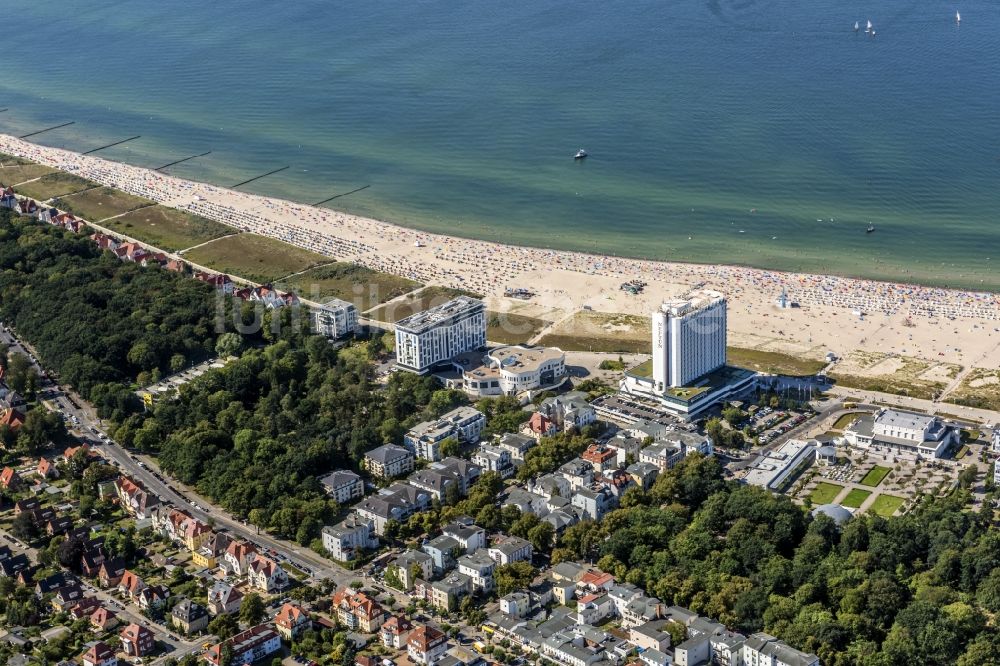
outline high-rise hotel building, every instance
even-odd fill
[[[692,293],[687,299],[664,302],[659,310],[652,314],[652,335],[653,377],[656,390],[662,391],[669,387],[681,387],[723,366],[726,360],[726,346],[727,304],[723,295],[710,289]]]
[[[395,332],[397,366],[423,375],[437,364],[448,360],[457,354],[486,347],[486,321],[485,306],[483,302],[466,296],[459,296],[447,302],[397,322]]]

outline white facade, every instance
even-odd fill
[[[324,548],[336,559],[345,562],[353,560],[364,550],[370,550],[378,547],[378,540],[374,533],[374,523],[370,520],[353,514],[338,525],[324,527],[322,531],[322,540]]]
[[[423,374],[427,372],[435,365],[449,360],[455,355],[484,347],[486,343],[486,326],[485,305],[481,301],[465,296],[460,296],[448,302],[404,319],[397,323],[395,328],[397,367]]]
[[[687,300],[665,302],[652,316],[652,331],[653,377],[656,390],[662,391],[669,387],[682,387],[723,366],[726,360],[726,300],[720,293],[708,290],[693,293]]]
[[[358,325],[358,311],[354,304],[338,299],[332,299],[310,311],[313,332],[334,339],[354,334]]]
[[[472,462],[481,467],[484,472],[495,472],[505,479],[513,475],[515,470],[510,452],[506,449],[485,443],[481,443],[479,449],[472,455]]]
[[[773,491],[781,487],[783,483],[801,467],[810,465],[815,459],[818,442],[814,440],[807,441],[795,440],[789,440],[777,449],[769,452],[753,461],[743,481],[750,485],[756,485]]]
[[[448,412],[435,421],[421,422],[404,435],[404,445],[419,458],[436,461],[441,460],[440,443],[452,436],[461,443],[474,442],[478,439],[485,425],[485,415],[473,408],[467,405]]]

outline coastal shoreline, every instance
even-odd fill
[[[28,142],[12,136],[0,135],[0,151],[45,165],[249,232],[268,236],[331,257],[427,284],[451,287],[484,294],[491,311],[514,311],[555,321],[583,311],[647,315],[663,300],[702,286],[720,290],[730,299],[732,336],[749,347],[821,357],[824,348],[840,352],[875,345],[889,353],[940,356],[964,366],[987,359],[997,342],[1000,301],[998,294],[863,279],[778,271],[738,266],[656,261],[518,246],[431,233],[355,215],[173,177],[149,169]],[[642,294],[629,296],[619,286],[633,279],[649,283]],[[527,288],[535,293],[527,302],[503,297],[505,289]],[[954,327],[954,340],[940,340],[934,328]],[[775,304],[783,292],[796,307],[778,308]]]

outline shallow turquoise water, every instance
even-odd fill
[[[528,244],[666,259],[730,263],[1000,289],[1000,83],[1000,1],[906,2],[881,8],[857,1],[805,3],[788,0],[618,0],[591,2],[446,0],[254,3],[236,0],[115,1],[9,0],[4,6],[25,41],[6,33],[0,94],[0,131],[21,134],[72,119],[77,124],[35,138],[42,143],[84,150],[140,133],[143,138],[101,154],[150,167],[211,149],[213,154],[172,168],[173,174],[228,185],[285,165],[292,168],[246,188],[312,203],[368,184],[369,188],[333,202],[339,208],[435,231]],[[871,17],[878,36],[854,35],[851,25]],[[592,154],[584,164],[570,158],[581,145]],[[878,232],[864,234],[869,219]]]

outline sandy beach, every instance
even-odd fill
[[[984,367],[1000,367],[1000,295],[819,275],[788,273],[733,266],[661,262],[529,248],[426,233],[371,219],[172,177],[152,170],[34,144],[0,134],[0,151],[44,164],[179,209],[186,210],[248,232],[265,235],[329,256],[430,284],[461,288],[485,294],[490,309],[520,313],[558,321],[585,307],[597,312],[647,314],[662,300],[701,286],[717,289],[729,297],[729,345],[822,358],[829,350],[842,357],[857,349],[924,358],[932,362]],[[622,282],[635,279],[649,283],[642,294],[632,296],[619,289]],[[536,293],[529,301],[505,298],[506,288],[527,288]],[[797,307],[779,308],[776,303],[783,290]]]

